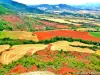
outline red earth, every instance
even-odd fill
[[[37,55],[39,55],[39,60],[46,62],[53,61],[56,57],[57,53],[55,52],[53,52],[50,50],[52,45],[50,44],[46,49],[39,51],[36,52]],[[53,58],[51,57],[54,56]]]
[[[77,72],[77,70],[70,68],[61,68],[58,70],[58,74],[62,74],[63,75],[69,72]]]
[[[38,70],[38,67],[35,65],[34,65],[30,68],[26,68],[19,64],[20,65],[18,65],[11,70],[10,72],[13,73],[21,73],[30,72]]]
[[[57,23],[45,21],[42,21],[43,24],[47,26],[55,26]]]
[[[46,70],[54,73],[56,73],[56,70],[52,68],[49,68]]]
[[[41,61],[48,62],[52,61],[56,59],[58,54],[58,51],[54,51],[50,50],[52,46],[51,43],[46,49],[39,51],[36,52],[37,56],[38,55],[37,59],[39,59]],[[52,72],[56,74],[64,75],[68,74],[66,75],[71,75],[71,73],[76,73],[79,71],[77,69],[69,68],[68,63],[64,62],[62,62],[62,66],[57,69],[55,69],[51,66],[45,69],[48,71]],[[11,73],[18,73],[31,72],[36,71],[41,69],[35,65],[31,66],[30,68],[26,68],[19,64],[20,65],[15,66],[10,72]],[[77,57],[77,58],[79,62],[82,61],[86,64],[89,64],[89,62],[90,61],[86,60],[86,56],[90,56],[92,54],[86,53],[71,52],[69,50],[69,53]],[[64,57],[67,55],[63,52],[62,51],[62,56]],[[6,74],[4,75],[8,75],[10,74]]]
[[[21,65],[20,64],[18,65],[11,70],[11,73],[24,73],[26,70],[26,68],[25,68]]]
[[[31,68],[27,68],[26,72],[30,72],[38,70],[38,67],[35,65],[34,64]]]
[[[71,37],[75,39],[81,39],[85,40],[92,41],[100,42],[100,38],[92,36],[87,32],[83,32],[70,30],[53,30],[51,31],[47,31],[37,32],[33,32],[33,34],[36,34],[39,40],[50,40],[52,38],[57,37],[55,36],[62,37],[67,37],[65,38]]]
[[[42,21],[41,21],[44,25],[49,26],[55,27],[59,29],[67,28],[71,28],[70,27],[63,24],[56,23],[54,22]]]
[[[46,28],[45,27],[41,25],[35,25],[37,26],[34,26],[32,27],[38,30],[42,30]]]
[[[59,29],[70,28],[69,26],[61,25],[55,25],[55,27]]]
[[[0,19],[4,19],[8,22],[13,23],[11,24],[21,23],[22,25],[23,22],[21,17],[14,15],[7,15],[9,16],[4,16],[0,18]]]

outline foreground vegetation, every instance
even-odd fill
[[[11,25],[10,26],[10,22],[6,22],[4,19],[1,19],[0,22],[0,31],[7,30],[12,30],[13,29]]]
[[[5,15],[12,14],[16,14],[14,12],[6,8],[1,5],[0,6],[0,15]]]
[[[16,72],[14,69],[14,72],[11,71],[13,71],[13,68],[20,64],[21,65],[25,68],[29,69],[30,68],[34,65],[37,66],[38,69],[34,69],[31,71],[38,70],[48,70],[48,68],[52,68],[54,69],[56,73],[58,73],[57,71],[61,68],[65,67],[67,68],[71,68],[77,70],[79,72],[87,72],[87,70],[90,72],[100,72],[100,68],[99,64],[100,66],[100,60],[99,62],[100,56],[93,54],[84,54],[83,52],[83,54],[75,52],[65,52],[62,50],[58,52],[56,51],[58,53],[52,52],[52,53],[48,51],[43,51],[47,53],[43,55],[39,55],[37,51],[34,55],[30,56],[26,55],[22,58],[21,59],[11,63],[12,64],[6,65],[1,65],[2,67],[0,69],[0,74],[3,75],[6,73],[8,73],[8,74],[12,72],[13,74],[15,72],[15,73],[19,73],[23,72],[23,69],[18,70],[20,69],[18,68],[17,67]],[[46,60],[41,60],[40,57],[44,59],[45,59]],[[44,58],[48,57],[48,59],[46,59]]]

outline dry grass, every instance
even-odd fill
[[[94,52],[98,55],[100,55],[100,50],[96,50],[98,51]]]
[[[71,24],[73,23],[65,20],[65,19],[53,18],[42,18],[44,19],[56,22],[63,23]]]
[[[1,33],[0,38],[8,38],[8,37],[12,39],[18,39],[25,40],[29,40],[38,41],[37,36],[34,34],[33,36],[32,32],[22,31],[4,31],[0,32]]]
[[[88,31],[89,30],[96,31],[96,29],[94,28],[78,28],[77,31]]]
[[[63,41],[59,41],[51,44],[53,45],[51,48],[51,50],[59,50],[70,51],[74,51],[83,52],[90,53],[94,53],[94,51],[90,49],[86,48],[73,47],[69,45],[73,45],[86,46],[93,46],[91,45],[85,44],[78,42],[71,42]]]
[[[15,61],[21,58],[28,53],[30,54],[34,54],[36,51],[45,49],[47,46],[48,45],[38,44],[32,44],[34,45],[28,44],[30,45],[18,45],[14,46],[10,49],[8,50],[10,51],[6,51],[2,53],[0,59],[2,64],[8,64],[12,62],[13,61]]]
[[[0,45],[0,53],[10,48],[10,45]]]

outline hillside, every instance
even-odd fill
[[[14,11],[19,12],[24,12],[37,13],[41,14],[44,13],[43,11],[36,8],[26,6],[25,4],[20,3],[10,0],[2,0],[1,2],[0,0],[0,4],[5,7]]]
[[[9,14],[15,13],[14,12],[6,8],[1,5],[0,6],[0,15]]]
[[[59,4],[53,5],[45,4],[41,4],[39,5],[34,5],[30,7],[35,7],[41,10],[50,11],[48,12],[53,11],[60,11],[73,10],[80,10],[72,6],[65,4]]]
[[[94,3],[96,2],[92,3],[88,3],[81,5],[73,6],[79,8],[83,10],[85,9],[86,10],[100,10],[100,3]]]

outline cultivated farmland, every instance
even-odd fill
[[[53,38],[57,36],[60,37],[68,37],[66,38],[71,37],[77,39],[77,38],[80,39],[86,40],[99,42],[100,40],[100,38],[93,36],[92,36],[87,32],[76,31],[68,30],[55,30],[53,31],[49,31],[37,32],[33,32],[33,34],[36,34],[38,39],[40,40],[44,40]]]
[[[1,13],[8,10],[1,9],[1,5],[0,8],[0,57],[0,75],[31,75],[29,74],[36,75],[63,75],[79,75],[82,73],[86,73],[90,75],[92,74],[90,73],[94,73],[94,75],[99,75],[100,69],[100,15],[96,13],[94,16],[94,10],[93,12],[92,10],[93,14],[84,14],[86,15],[75,13],[74,15],[74,12],[78,12],[78,10],[77,10],[73,12],[69,10],[67,10],[73,13],[62,14],[61,16],[62,10],[60,14],[56,14],[45,12],[43,14],[29,13],[32,11],[36,12],[37,11],[42,11],[33,6],[19,5],[22,3],[17,3],[16,8],[18,4],[18,8],[14,11],[14,12],[19,9],[24,11],[23,12],[19,11],[14,14],[8,14],[11,12],[9,11],[5,14]],[[6,6],[5,2],[3,6]],[[59,5],[63,7],[63,4]],[[64,12],[68,12],[65,9]],[[9,3],[6,5],[9,6]],[[20,8],[19,7],[22,7],[22,9]],[[1,0],[0,3],[2,3]],[[2,0],[5,1],[7,0]],[[9,2],[8,0],[6,1]],[[57,8],[58,10],[58,5]]]

